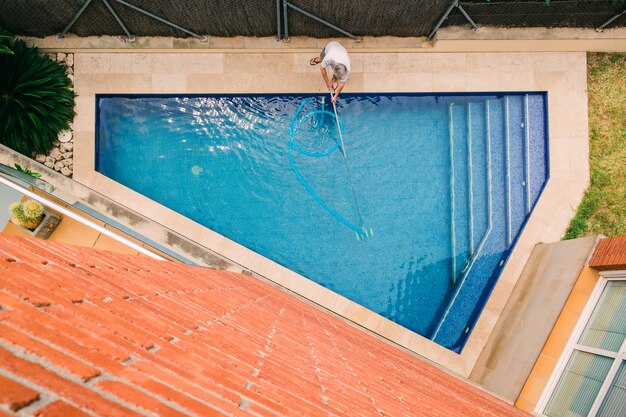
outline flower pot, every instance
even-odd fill
[[[45,240],[49,238],[58,225],[60,223],[61,219],[55,215],[44,209],[44,216],[40,224],[33,230],[24,227],[18,223],[14,222],[16,224],[23,230],[30,235],[36,237],[40,238]]]

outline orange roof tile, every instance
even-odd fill
[[[599,270],[619,270],[626,269],[626,235],[609,238],[604,238],[599,241],[593,254],[589,262],[589,266]]]
[[[373,416],[522,416],[527,414],[471,385],[365,333],[320,310],[251,277],[245,275],[42,241],[0,236],[0,414],[10,414],[29,404],[28,411],[38,416],[137,416],[152,415],[175,416]]]
[[[13,411],[16,411],[39,399],[39,395],[38,392],[18,382],[0,375],[0,404],[3,404]]]
[[[35,413],[35,417],[90,417],[88,414],[62,401],[57,400],[41,408]]]

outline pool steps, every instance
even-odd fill
[[[457,249],[456,236],[456,218],[455,209],[456,205],[455,196],[455,176],[454,139],[454,123],[453,110],[456,103],[450,103],[448,107],[449,129],[449,137],[450,163],[451,168],[450,169],[451,173],[450,177],[451,221],[451,243],[452,265],[452,279],[454,284],[456,282],[457,272],[456,247]]]
[[[527,215],[531,212],[530,169],[530,132],[529,134],[531,128],[530,124],[529,109],[529,97],[527,93],[524,97],[524,125],[523,125],[525,136],[524,134],[525,149],[524,147],[525,162],[524,183],[525,189],[526,211]]]
[[[511,208],[511,175],[510,171],[511,167],[510,148],[510,135],[511,137],[510,128],[510,105],[509,98],[508,95],[505,99],[505,109],[504,114],[505,120],[504,124],[505,128],[505,132],[506,168],[505,173],[506,195],[506,204],[507,208],[506,215],[507,227],[506,240],[508,245],[510,245],[512,240],[511,233],[512,229]]]
[[[474,253],[472,245],[473,241],[470,245],[470,251],[471,255],[466,259],[464,266],[461,271],[461,276],[450,301],[431,336],[431,340],[435,340],[448,316],[453,305],[461,292],[467,278],[472,269],[474,264],[484,247],[486,240],[490,235],[493,228],[492,193],[492,177],[491,154],[491,140],[490,129],[489,106],[490,100],[484,101],[485,113],[486,151],[487,185],[487,200],[488,226],[479,243],[477,251]],[[468,126],[468,137],[471,130],[471,103],[468,103],[468,118],[470,122]],[[473,191],[473,186],[470,186],[470,196]],[[473,214],[470,227],[473,228]],[[456,263],[456,258],[453,254],[453,263]],[[472,153],[468,152],[470,161]],[[456,276],[452,283],[456,283]],[[480,103],[472,103],[476,105]],[[470,139],[467,143],[471,143]],[[471,198],[472,203],[474,198]]]
[[[470,244],[469,248],[470,252],[469,255],[471,258],[474,254],[474,205],[473,196],[474,192],[473,183],[473,163],[472,152],[467,152],[468,164],[468,190],[469,188],[468,208],[470,221],[469,222],[469,236]],[[467,149],[469,150],[473,149],[472,142],[472,102],[467,103],[468,108],[467,115],[468,120],[467,125],[468,126],[467,133]],[[464,266],[462,272],[464,272],[466,268]]]
[[[448,111],[450,134],[451,195],[452,213],[450,224],[451,242],[451,289],[447,303],[433,325],[430,339],[459,352],[469,335],[469,331],[480,312],[467,307],[475,305],[476,300],[488,296],[491,276],[497,276],[509,254],[505,252],[500,259],[491,259],[490,255],[497,235],[505,236],[507,245],[511,244],[519,233],[538,196],[533,196],[531,189],[531,143],[541,140],[542,131],[532,132],[530,124],[531,114],[529,94],[521,96],[504,96],[480,102],[450,103]],[[495,180],[492,175],[494,163],[503,168],[504,176]],[[487,275],[483,272],[488,264],[498,266],[494,274]],[[498,224],[494,224],[494,209],[504,214]],[[459,315],[468,316],[468,320],[448,320],[446,318]],[[468,184],[466,195],[459,187],[459,183]],[[495,149],[492,142],[494,137],[500,138]],[[511,159],[512,149],[521,157]],[[487,201],[486,207],[480,207],[480,200]],[[454,323],[469,323],[461,328]]]

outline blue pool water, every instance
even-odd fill
[[[383,316],[456,352],[461,350],[548,178],[546,96],[542,93],[498,95],[342,95],[337,107],[343,131],[347,164],[340,147],[322,157],[309,156],[332,148],[339,139],[331,106],[320,96],[275,95],[187,96],[98,96],[97,170],[104,175],[277,262]],[[373,231],[371,238],[359,239],[347,224]],[[305,98],[310,101],[294,119],[297,127],[294,132],[292,118]],[[290,146],[290,140],[306,153]],[[307,114],[318,109],[327,113]]]

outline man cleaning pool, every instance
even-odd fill
[[[335,103],[337,98],[343,89],[350,73],[350,60],[348,52],[341,44],[335,41],[330,41],[322,51],[319,57],[315,57],[310,60],[310,65],[314,66],[321,63],[320,70],[325,83],[332,95],[332,102]],[[326,69],[328,67],[332,68],[333,74],[332,79],[329,80]]]

